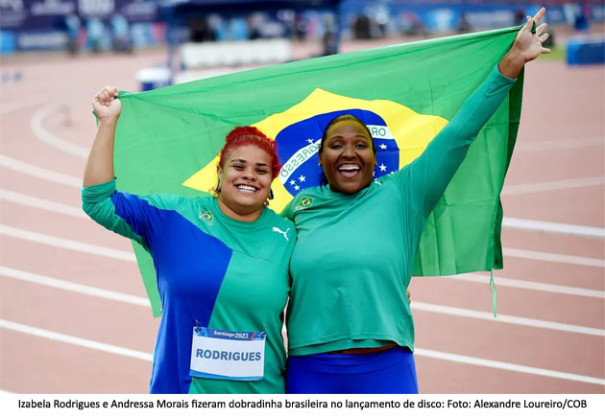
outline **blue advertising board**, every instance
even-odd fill
[[[69,41],[70,31],[83,29],[87,27],[90,21],[100,22],[106,31],[110,31],[111,20],[119,16],[124,19],[130,25],[137,28],[135,32],[140,34],[145,29],[152,29],[143,27],[153,25],[158,19],[158,2],[154,0],[1,0],[0,5],[0,27],[2,31],[1,52],[6,53],[18,50],[45,50],[64,49]]]
[[[0,52],[7,53],[17,50],[46,49],[64,49],[70,41],[70,31],[83,31],[86,37],[90,35],[88,31],[103,33],[102,38],[107,38],[107,33],[111,33],[117,16],[126,21],[131,38],[136,45],[151,45],[164,41],[161,22],[164,17],[161,12],[161,6],[169,5],[187,10],[188,6],[203,8],[208,13],[226,10],[237,3],[238,7],[233,12],[245,14],[257,8],[282,6],[288,8],[312,5],[328,7],[340,2],[333,0],[319,0],[308,2],[277,0],[262,2],[235,0],[10,0],[0,0]],[[340,4],[340,22],[343,33],[351,33],[353,21],[360,16],[366,16],[384,24],[393,33],[405,33],[406,28],[420,28],[427,33],[457,31],[463,25],[470,31],[516,25],[524,15],[533,14],[540,5],[532,2],[455,1],[383,0],[343,0]],[[565,23],[573,25],[578,13],[583,12],[589,22],[603,22],[605,18],[605,5],[600,1],[582,3],[571,1],[567,3],[544,1],[548,8],[546,18],[551,25]],[[321,28],[321,18],[317,24]]]

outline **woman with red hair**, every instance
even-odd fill
[[[271,191],[270,187],[280,168],[275,143],[254,127],[238,127],[228,134],[220,158],[215,196],[188,198],[172,195],[130,195],[116,190],[113,165],[113,150],[115,130],[121,110],[117,89],[108,86],[96,94],[92,106],[100,122],[85,170],[82,193],[83,210],[94,220],[112,231],[139,242],[153,257],[163,312],[155,347],[150,393],[284,393],[285,350],[282,334],[283,314],[290,288],[288,265],[296,238],[293,224],[266,207]]]

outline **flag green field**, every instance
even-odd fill
[[[224,144],[225,135],[235,126],[255,125],[277,141],[284,169],[273,186],[278,196],[271,207],[278,211],[295,192],[313,183],[307,174],[316,164],[318,138],[301,129],[313,125],[319,133],[326,115],[357,108],[380,121],[372,124],[378,136],[390,142],[388,158],[397,160],[395,169],[402,167],[418,155],[467,98],[485,79],[509,49],[519,28],[504,29],[423,41],[306,60],[216,77],[140,93],[119,92],[123,108],[117,129],[114,156],[117,185],[120,190],[136,194],[171,193],[193,197],[205,192],[216,182],[216,156]],[[521,108],[523,77],[522,73],[507,98],[488,122],[470,148],[468,155],[429,218],[422,236],[413,274],[426,276],[447,275],[503,268],[500,237],[502,210],[499,197],[516,139]],[[162,313],[151,256],[135,243],[135,252],[155,316]]]

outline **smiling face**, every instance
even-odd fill
[[[376,158],[372,143],[372,139],[365,127],[358,120],[343,120],[335,123],[329,127],[324,137],[321,151],[319,155],[319,160],[327,180],[332,190],[345,194],[353,194],[370,185],[376,163]]]
[[[223,166],[218,168],[218,175],[220,182],[220,191],[218,197],[219,206],[222,212],[233,219],[248,222],[255,221],[260,216],[269,194],[272,180],[271,159],[267,152],[254,145],[243,145],[229,152],[226,156]]]

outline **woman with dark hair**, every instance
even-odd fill
[[[487,79],[466,101],[452,119],[431,142],[421,156],[394,174],[372,181],[377,156],[370,132],[361,120],[349,115],[341,116],[331,121],[325,129],[319,152],[319,160],[327,185],[302,190],[282,212],[296,224],[298,238],[290,265],[292,288],[287,317],[289,352],[286,380],[286,393],[418,393],[418,388],[413,354],[414,342],[414,325],[409,303],[405,296],[424,223],[466,155],[467,149],[483,126],[503,101],[526,63],[549,51],[541,45],[547,38],[545,23],[532,32],[533,22],[539,22],[545,12],[542,8],[519,32],[512,47]]]
[[[290,288],[288,265],[296,237],[293,225],[266,207],[272,180],[278,175],[280,167],[275,143],[254,127],[236,128],[228,134],[220,157],[216,195],[191,198],[172,195],[130,195],[116,190],[113,165],[113,150],[115,131],[121,109],[117,88],[107,87],[97,93],[92,104],[99,121],[98,129],[85,170],[82,193],[83,210],[94,220],[108,229],[140,243],[153,257],[163,312],[155,347],[150,393],[284,393],[285,348],[282,334],[283,314]]]

